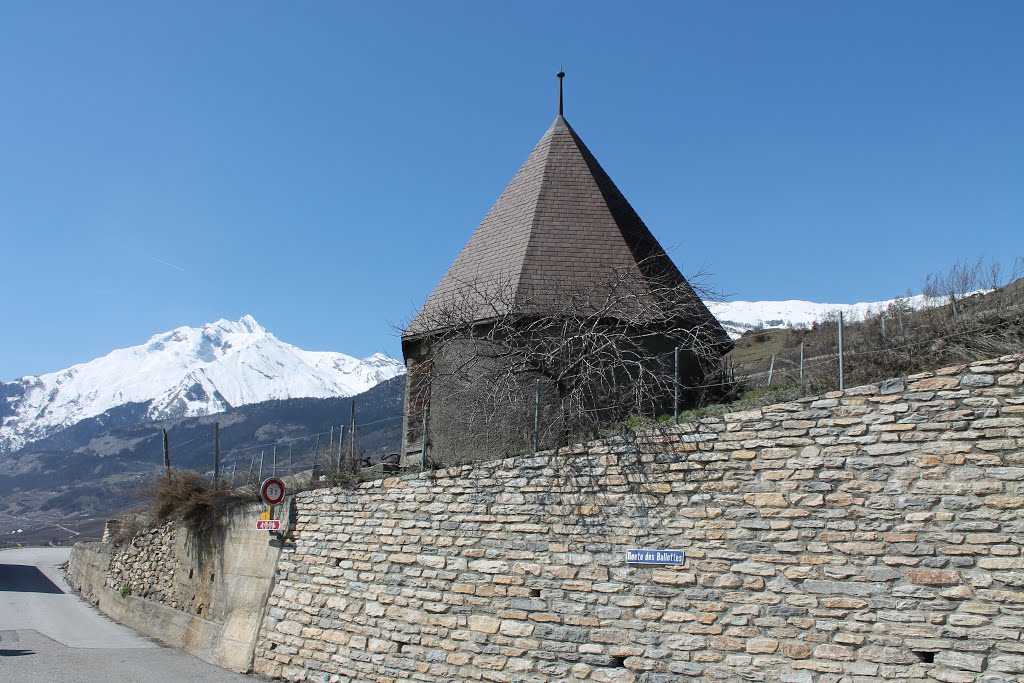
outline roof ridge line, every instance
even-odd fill
[[[524,251],[524,262],[529,256],[531,248],[538,238],[537,226],[541,218],[540,214],[535,208],[540,205],[540,200],[551,181],[548,171],[552,160],[551,150],[555,134],[555,129],[560,118],[568,128],[570,126],[560,112],[549,127],[551,134],[548,138],[548,143],[541,175],[541,181],[538,185],[537,195],[534,199],[535,209],[531,219],[529,236]],[[513,301],[518,304],[522,293],[519,288],[525,269],[520,267],[516,277]]]

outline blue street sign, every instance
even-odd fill
[[[680,565],[685,564],[685,551],[677,549],[628,549],[626,552],[626,563],[633,564],[672,565]]]

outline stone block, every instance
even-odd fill
[[[939,665],[951,668],[975,672],[980,672],[984,671],[986,663],[986,657],[983,655],[965,652],[949,651],[940,651],[935,654],[934,658],[934,662]]]
[[[468,563],[468,568],[472,571],[488,574],[508,573],[509,569],[509,564],[503,561],[485,560],[476,560]]]
[[[467,624],[470,629],[476,631],[489,634],[497,633],[502,624],[501,620],[493,617],[481,615],[471,615],[468,619]]]
[[[864,659],[882,664],[912,664],[920,661],[914,653],[907,649],[895,647],[881,646],[865,646],[859,650],[859,655]]]
[[[913,392],[932,391],[960,388],[960,381],[954,377],[933,377],[910,382],[908,389]]]
[[[831,581],[808,579],[801,584],[803,589],[811,593],[822,594],[865,596],[872,594],[871,586],[863,583]]]
[[[1024,656],[1020,655],[1001,655],[990,658],[989,662],[989,669],[993,671],[1016,674],[1024,674]]]
[[[996,383],[993,376],[986,374],[966,374],[961,377],[960,383],[960,387],[971,388],[989,387]]]
[[[959,572],[952,570],[914,569],[908,569],[905,574],[908,580],[913,583],[927,585],[946,585],[955,584],[960,582]]]
[[[744,501],[749,505],[756,507],[786,507],[787,503],[784,495],[780,493],[752,493],[744,495]]]
[[[851,648],[840,645],[830,644],[824,644],[817,646],[814,650],[814,658],[834,660],[851,661],[855,659],[854,651]]]

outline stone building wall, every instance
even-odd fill
[[[999,683],[1024,680],[1024,356],[1014,356],[723,416],[624,439],[588,444],[565,454],[543,453],[364,484],[357,491],[331,490],[299,494],[295,547],[283,553],[256,647],[255,671],[292,680],[327,681],[718,681],[859,682],[896,680]],[[645,567],[625,563],[627,548],[685,549],[686,565]]]

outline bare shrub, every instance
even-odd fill
[[[116,530],[111,539],[114,545],[125,545],[129,543],[151,526],[148,516],[139,512],[127,512],[117,522]]]
[[[684,404],[714,401],[730,391],[720,357],[733,345],[703,302],[721,298],[708,286],[706,271],[685,280],[662,254],[629,267],[608,269],[585,284],[564,282],[556,273],[528,291],[509,278],[459,282],[459,287],[434,305],[425,307],[405,329],[404,340],[419,340],[428,351],[410,371],[410,426],[418,429],[416,413],[429,403],[432,416],[443,410],[448,421],[460,427],[448,430],[450,439],[487,434],[509,454],[530,448],[536,391],[541,391],[544,408],[541,443],[548,447],[567,444],[574,438],[597,436],[603,427],[628,419],[632,415],[656,415],[671,409],[672,396],[679,383]],[[674,373],[674,351],[680,348],[681,366],[678,381]],[[478,447],[475,439],[454,451]]]
[[[150,483],[145,490],[149,505],[149,514],[154,524],[159,525],[174,520],[183,522],[189,530],[197,534],[204,534],[223,524],[226,517],[233,509],[258,501],[252,492],[233,488],[223,480],[212,481],[193,471],[172,470],[169,476],[162,476]]]

